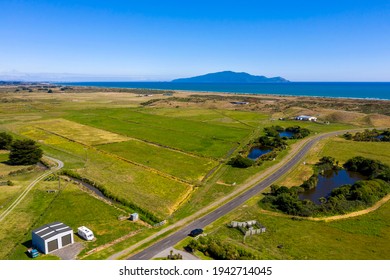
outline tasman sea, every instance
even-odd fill
[[[277,83],[258,83],[254,84],[250,83],[184,83],[162,82],[74,82],[70,83],[57,83],[63,85],[104,87],[107,88],[125,88],[173,90],[178,90],[204,92],[221,92],[237,94],[265,94],[285,96],[303,96],[320,97],[343,98],[374,99],[390,100],[390,82],[299,82]]]

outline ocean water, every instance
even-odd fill
[[[249,84],[234,84],[202,83],[182,83],[160,82],[76,82],[72,83],[58,83],[64,85],[93,86],[99,87],[122,88],[139,88],[152,89],[175,90],[197,91],[206,92],[222,92],[240,94],[246,93],[249,94],[267,94],[276,95],[299,96],[313,96],[339,98],[352,98],[375,99],[381,99],[390,100],[390,82],[301,82],[279,83]]]

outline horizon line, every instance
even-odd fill
[[[67,80],[34,80],[12,79],[1,79],[0,77],[0,82],[14,82],[37,83],[95,83],[171,83],[176,79],[170,80],[77,80],[73,81]],[[342,81],[322,80],[315,80],[311,81],[305,80],[297,80],[293,81],[289,80],[286,82],[265,82],[251,83],[229,82],[174,82],[177,84],[278,84],[301,83],[390,83],[390,81],[354,81],[346,80]]]

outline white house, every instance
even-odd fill
[[[317,120],[317,118],[312,116],[303,115],[299,115],[301,116],[298,116],[294,119],[298,120],[303,121],[312,121],[316,122]]]

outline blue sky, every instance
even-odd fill
[[[115,1],[72,1],[39,1],[0,0],[0,76],[28,73],[38,76],[42,73],[70,73],[79,75],[81,80],[92,76],[126,80],[164,80],[226,70],[242,71],[258,75],[281,76],[294,81],[390,81],[390,1],[346,1],[340,0],[296,1],[169,1]]]

